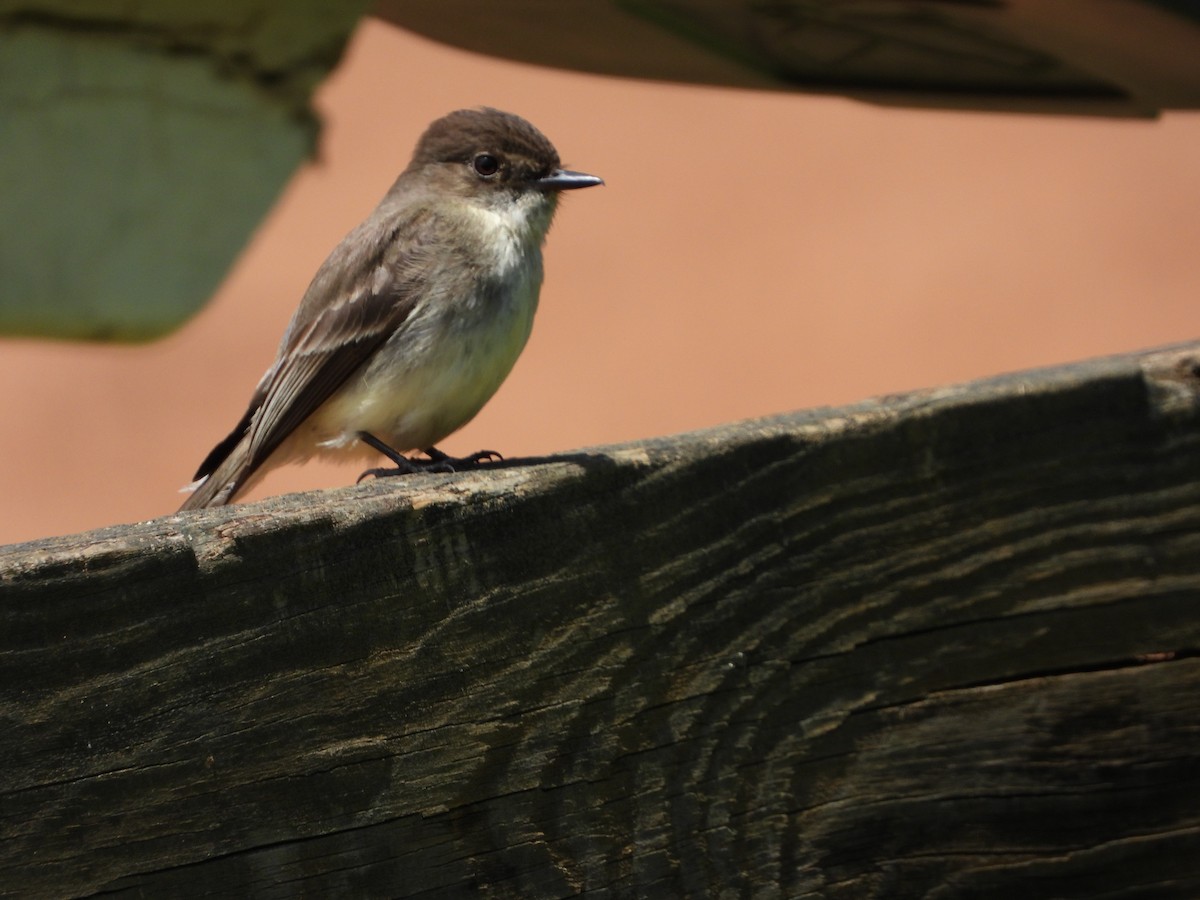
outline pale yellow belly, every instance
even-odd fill
[[[465,331],[448,329],[409,346],[402,334],[380,350],[369,364],[300,426],[295,443],[315,448],[315,452],[364,456],[364,446],[356,440],[358,432],[367,431],[401,452],[432,447],[471,420],[498,389],[511,370],[529,337],[537,297],[533,286],[530,296],[514,297],[502,312],[485,324]],[[294,459],[296,446],[284,451]]]

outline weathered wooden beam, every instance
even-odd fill
[[[469,474],[425,476],[297,495],[0,550],[0,885],[7,896],[404,896],[478,891],[492,896],[1087,897],[1197,897],[1200,883],[1200,344],[754,422]]]

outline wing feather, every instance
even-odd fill
[[[423,295],[429,268],[421,263],[429,251],[429,209],[410,206],[388,218],[385,228],[374,214],[341,242],[314,277],[285,335],[275,363],[259,385],[244,416],[234,431],[209,454],[197,473],[197,478],[212,475],[248,437],[247,457],[230,480],[235,482],[230,498],[299,425],[331,397],[403,325]]]

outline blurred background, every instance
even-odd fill
[[[510,456],[530,456],[677,432],[737,420],[1189,340],[1200,334],[1198,229],[1200,117],[1170,112],[1155,121],[885,109],[840,98],[655,84],[550,70],[466,53],[369,19],[359,27],[340,66],[316,95],[324,125],[317,158],[299,171],[210,304],[185,327],[162,341],[135,347],[0,339],[0,543],[15,542],[173,513],[200,459],[238,420],[311,276],[338,240],[368,213],[404,165],[427,123],[456,107],[491,105],[523,115],[544,131],[570,166],[605,177],[606,187],[565,197],[546,248],[546,280],[532,339],[510,378],[476,420],[441,445],[454,455],[490,447]],[[274,472],[251,497],[352,483],[358,470],[311,463]]]

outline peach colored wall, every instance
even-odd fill
[[[523,114],[550,135],[568,164],[606,177],[607,187],[566,197],[547,247],[547,277],[533,339],[509,381],[477,420],[442,446],[453,453],[489,447],[518,457],[680,431],[727,421],[1191,339],[1200,335],[1200,117],[1178,113],[1152,123],[884,110],[843,100],[658,85],[562,73],[475,57],[369,21],[317,101],[327,123],[318,160],[299,173],[209,307],[177,335],[149,347],[126,348],[6,341],[0,347],[1,543],[170,514],[197,463],[237,420],[301,293],[327,251],[368,212],[406,162],[415,139],[430,120],[454,108],[488,104]],[[351,483],[357,471],[312,465],[271,475],[256,495]]]

